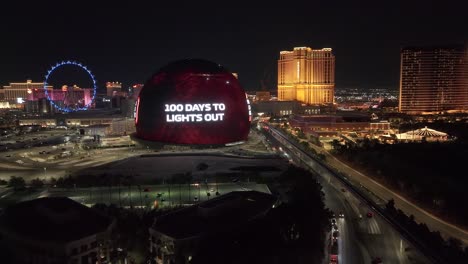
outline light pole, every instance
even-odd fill
[[[143,212],[143,206],[142,205],[143,203],[141,191],[141,185],[138,185],[138,188],[140,196],[140,208]]]
[[[46,169],[46,167],[42,168],[44,169],[44,180],[46,180],[47,179],[46,174],[47,167]]]
[[[170,186],[171,182],[170,182],[166,185],[168,185],[168,202],[170,207],[172,204],[171,195],[171,191],[170,187],[172,186]]]

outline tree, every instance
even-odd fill
[[[128,192],[129,204],[130,208],[133,208],[131,193],[131,187],[133,183],[134,179],[132,175],[126,175],[124,178],[123,184],[127,186],[128,186]]]
[[[57,183],[57,179],[56,179],[53,177],[51,177],[49,181],[51,186],[55,187],[55,186]]]
[[[336,150],[341,150],[342,146],[338,140],[336,139],[334,139],[331,144],[333,149]]]
[[[455,251],[462,251],[463,242],[460,240],[456,238],[450,237],[447,242],[449,248],[450,248]]]
[[[303,131],[301,130],[300,129],[297,133],[297,136],[301,139],[307,139],[307,137]]]
[[[319,153],[318,156],[318,158],[324,161],[326,160],[326,156],[322,153]]]
[[[8,187],[13,187],[14,189],[14,191],[20,190],[24,188],[26,184],[25,185],[25,180],[21,177],[11,176],[8,182]]]
[[[41,179],[37,178],[35,180],[34,178],[31,182],[31,186],[34,188],[42,188],[44,186],[44,182]]]
[[[293,237],[293,240],[289,239],[298,248],[310,248],[321,249],[324,243],[324,234],[329,222],[329,213],[325,210],[324,199],[324,194],[322,191],[322,187],[313,174],[305,169],[294,166],[290,166],[280,177],[280,184],[284,186],[289,186],[287,204],[282,205],[281,219],[282,233],[289,238]],[[322,256],[323,252],[320,249],[316,252],[308,252],[302,255],[303,258],[310,259],[318,256]]]
[[[310,147],[308,142],[304,141],[303,140],[300,144],[303,148],[304,150],[308,151]]]

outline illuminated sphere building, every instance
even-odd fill
[[[245,93],[236,77],[220,65],[209,61],[197,59],[188,59],[174,62],[162,68],[145,83],[138,97],[136,107],[136,137],[143,140],[172,144],[209,145],[223,145],[247,140],[250,126],[249,115],[250,110]]]

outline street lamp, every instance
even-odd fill
[[[143,204],[142,206],[143,203],[141,191],[141,185],[137,185],[138,187],[139,192],[140,196],[140,209],[143,210]]]
[[[199,202],[201,199],[201,187],[199,183],[197,183],[198,191],[199,194],[198,197]]]
[[[46,167],[42,168],[44,169],[44,180],[47,179],[46,174],[47,167],[46,169]]]

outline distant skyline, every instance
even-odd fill
[[[95,75],[101,89],[107,81],[120,81],[127,87],[134,83],[143,83],[160,68],[172,61],[189,58],[202,58],[221,64],[231,71],[238,73],[241,84],[247,90],[260,90],[262,78],[270,90],[276,90],[277,72],[277,62],[280,50],[290,50],[294,47],[307,46],[314,48],[332,48],[336,58],[336,87],[388,88],[397,89],[399,82],[400,48],[411,45],[427,45],[466,44],[468,37],[467,1],[359,1],[301,1],[278,5],[266,1],[262,4],[242,1],[223,3],[216,1],[178,1],[171,3],[136,1],[125,3],[112,2],[108,4],[79,1],[43,5],[44,2],[14,3],[0,15],[0,31],[2,38],[0,53],[0,86],[8,85],[9,82],[42,81],[47,70],[57,62],[64,60],[76,60],[86,64]]]

